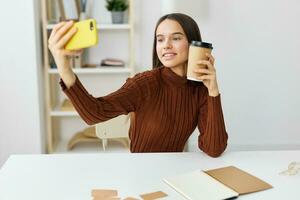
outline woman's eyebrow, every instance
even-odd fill
[[[181,35],[185,35],[181,32],[174,32],[176,33],[172,33],[172,35],[180,34]]]
[[[175,32],[170,35],[178,35],[176,34],[184,35],[182,32]],[[157,34],[156,37],[160,37],[164,36],[164,34]]]

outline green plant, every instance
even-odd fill
[[[128,4],[127,4],[126,0],[106,0],[106,7],[108,11],[124,11],[128,8]]]

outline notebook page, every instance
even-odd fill
[[[210,200],[217,200],[226,199],[238,196],[238,193],[227,187],[210,176],[200,170],[178,175],[173,177],[163,179],[166,183],[179,193],[189,200],[197,200],[201,199]]]

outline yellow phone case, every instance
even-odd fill
[[[73,50],[85,48],[96,45],[98,42],[97,24],[95,19],[90,19],[86,20],[74,23],[73,27],[74,26],[77,27],[77,32],[73,36],[68,42],[65,46],[65,49],[69,50]]]

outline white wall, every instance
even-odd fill
[[[136,8],[135,11],[135,24],[136,34],[135,32],[136,38],[136,71],[143,71],[147,70],[152,69],[152,52],[155,26],[157,21],[161,16],[162,11],[162,7],[160,3],[153,3],[157,1],[149,0],[144,0],[140,1],[135,1]],[[159,1],[162,2],[164,1]]]
[[[2,9],[0,13],[1,22],[0,43],[0,89],[1,93],[0,108],[0,167],[10,154],[29,153],[41,153],[43,149],[42,135],[44,135],[43,129],[42,110],[42,100],[38,90],[42,90],[41,79],[41,61],[40,57],[41,51],[41,45],[39,42],[40,33],[39,26],[39,17],[36,12],[39,0],[24,1],[20,0],[13,0],[9,1],[1,1]]]
[[[264,1],[254,0],[228,0],[224,1],[210,0],[191,0],[187,1],[175,0],[164,0],[162,13],[175,12],[183,12],[192,16],[197,22],[200,27],[203,40],[212,42],[215,48],[213,52],[216,59],[216,67],[218,75],[219,85],[222,95],[223,109],[229,137],[229,149],[235,150],[246,149],[277,149],[300,148],[300,130],[299,126],[300,114],[300,81],[299,77],[300,71],[299,55],[300,43],[299,37],[300,33],[299,21],[300,17],[300,2],[296,0],[283,1],[279,0],[268,0]],[[197,133],[189,140],[190,150],[197,150]]]

